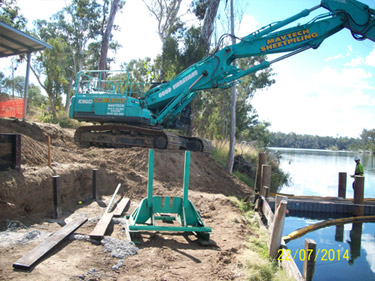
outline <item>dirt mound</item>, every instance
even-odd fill
[[[50,137],[52,145],[52,162],[71,162],[72,160],[76,160],[72,154],[66,154],[67,150],[74,148],[73,141],[73,131],[71,130],[63,129],[58,125],[24,121],[20,121],[17,119],[12,119],[0,118],[0,133],[16,133],[22,135],[21,143],[22,147],[21,152],[21,164],[38,165],[46,165],[48,162],[48,149],[47,145],[48,141],[48,136]]]
[[[98,169],[98,189],[100,195],[107,195],[112,193],[118,183],[122,183],[126,196],[139,200],[145,197],[147,193],[148,149],[138,148],[83,148],[76,146],[73,142],[73,131],[62,129],[57,125],[6,119],[0,119],[0,133],[22,133],[21,163],[22,162],[21,172],[10,171],[6,172],[0,172],[0,199],[16,206],[10,209],[8,205],[0,204],[0,219],[13,218],[20,216],[28,216],[38,214],[42,216],[50,216],[52,209],[52,175],[60,175],[62,183],[62,195],[63,207],[68,210],[76,206],[76,201],[83,201],[91,198],[92,174],[92,169]],[[250,192],[247,186],[240,182],[230,175],[211,158],[199,153],[191,153],[189,190],[225,195],[244,196]],[[155,150],[154,189],[154,195],[177,196],[182,196],[184,165],[184,151],[177,151]],[[47,136],[51,136],[52,167],[47,167],[48,159]]]
[[[47,137],[49,136],[53,139],[57,141],[58,143],[62,142],[64,143],[73,141],[73,132],[66,129],[62,129],[59,125],[40,123],[36,122],[22,121],[15,119],[0,118],[0,133],[18,133],[29,137],[37,141],[47,142]]]
[[[252,192],[246,185],[238,181],[224,170],[211,158],[199,153],[191,153],[189,199],[200,213],[205,224],[213,230],[212,239],[216,242],[216,247],[202,247],[192,233],[161,233],[157,232],[142,234],[143,242],[139,247],[136,255],[127,257],[123,260],[113,257],[101,247],[82,240],[66,241],[39,263],[31,272],[26,273],[14,271],[11,264],[39,244],[46,237],[61,228],[61,224],[75,217],[84,217],[89,219],[76,233],[87,236],[94,228],[105,209],[118,183],[122,183],[121,193],[132,200],[129,214],[147,194],[148,168],[148,149],[137,148],[105,149],[93,147],[87,148],[77,147],[72,140],[73,131],[62,130],[59,126],[0,119],[0,132],[15,133],[22,133],[22,164],[20,172],[12,170],[0,172],[0,226],[8,228],[1,237],[3,241],[0,245],[0,280],[185,280],[226,280],[242,278],[245,266],[241,263],[239,256],[246,243],[246,236],[250,234],[239,211],[228,196],[232,195],[243,197]],[[184,151],[163,151],[155,150],[154,195],[175,196],[183,196]],[[61,180],[62,205],[63,217],[59,220],[50,220],[53,214],[52,179],[53,175],[59,175]],[[112,225],[109,235],[120,241],[125,239],[124,229],[119,225]],[[92,171],[97,168],[97,187],[100,200],[92,201]],[[47,135],[52,137],[52,167],[47,167]],[[22,229],[9,229],[9,225],[22,225]]]

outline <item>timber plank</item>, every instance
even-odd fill
[[[120,202],[117,206],[113,213],[113,216],[116,217],[120,217],[125,209],[128,205],[130,201],[130,199],[128,198],[122,198]]]
[[[83,218],[74,220],[67,224],[59,230],[49,237],[43,242],[37,246],[14,263],[13,262],[13,267],[19,269],[23,269],[28,270],[46,254],[61,242],[68,236],[76,230],[86,222],[88,218]]]
[[[113,215],[113,213],[104,213],[104,214],[99,221],[92,232],[90,233],[90,237],[94,239],[102,239],[112,219]]]

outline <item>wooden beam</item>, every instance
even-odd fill
[[[281,250],[282,256],[280,257],[282,268],[285,270],[286,274],[294,280],[299,281],[304,281],[303,277],[295,262],[291,257],[290,259],[290,253],[288,249],[285,245],[285,243],[282,243],[282,252]]]
[[[262,212],[265,217],[266,217],[268,224],[268,226],[271,226],[273,223],[274,219],[274,215],[271,208],[268,203],[263,196],[259,197],[263,200],[262,208]]]
[[[122,198],[120,202],[117,206],[113,213],[113,216],[116,217],[120,217],[125,209],[129,204],[130,200],[129,198]]]
[[[269,187],[270,189],[271,183],[271,166],[269,165],[263,164],[261,168],[261,179],[260,194],[267,198],[269,196],[266,196],[265,191],[265,186]]]
[[[29,270],[33,266],[45,255],[56,246],[72,233],[85,223],[88,220],[85,218],[81,218],[72,221],[66,225],[49,237],[43,242],[26,254],[21,258],[14,263],[13,262],[13,267],[19,269]]]
[[[282,234],[284,226],[285,216],[285,212],[287,204],[286,200],[282,200],[277,210],[276,209],[272,230],[270,244],[269,251],[269,255],[273,258],[277,258],[278,254],[278,251],[281,245],[282,239]]]
[[[104,214],[99,221],[94,229],[90,234],[90,237],[94,239],[101,239],[103,238],[108,227],[112,219],[113,215],[113,213],[104,213]]]
[[[255,191],[258,192],[260,191],[261,187],[261,173],[262,165],[266,163],[266,153],[262,152],[264,153],[259,153],[259,156],[257,169],[255,183]]]
[[[315,268],[316,247],[316,244],[314,240],[310,239],[305,239],[305,244],[304,248],[305,258],[303,265],[303,278],[307,281],[312,281]]]

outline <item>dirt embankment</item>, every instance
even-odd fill
[[[12,263],[38,244],[49,233],[56,231],[60,227],[55,221],[51,222],[53,209],[52,192],[52,176],[61,175],[63,219],[74,216],[85,216],[90,220],[77,232],[89,234],[106,208],[91,200],[92,169],[98,169],[98,190],[104,202],[108,202],[110,197],[118,183],[123,183],[121,193],[132,199],[131,206],[133,210],[140,200],[146,196],[147,184],[148,149],[130,148],[125,149],[81,148],[73,143],[73,130],[63,129],[54,125],[24,122],[14,120],[0,119],[0,133],[22,133],[22,167],[20,172],[10,170],[0,173],[0,199],[15,205],[12,207],[0,202],[0,221],[3,229],[9,226],[10,221],[18,221],[27,227],[4,231],[2,237],[22,237],[0,245],[0,280],[204,280],[214,280],[241,279],[242,264],[237,257],[245,245],[245,236],[251,232],[245,226],[240,214],[228,196],[244,197],[252,193],[249,188],[224,171],[214,160],[199,153],[191,153],[189,198],[203,217],[205,224],[213,229],[212,239],[218,246],[206,248],[199,246],[194,236],[153,233],[144,235],[144,243],[139,246],[138,254],[127,258],[123,266],[116,270],[111,269],[116,260],[104,252],[102,248],[83,241],[67,241],[29,273],[22,273],[12,270]],[[182,185],[184,166],[184,152],[174,151],[155,151],[154,195],[182,196]],[[47,136],[51,136],[52,150],[52,169],[47,166]],[[123,226],[115,225],[110,235],[119,239],[124,239]],[[20,243],[23,236],[34,230],[40,232],[39,238],[33,239],[25,243]]]

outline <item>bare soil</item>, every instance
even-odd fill
[[[22,167],[20,172],[11,170],[0,172],[0,245],[0,280],[244,280],[243,266],[240,260],[241,254],[245,249],[246,236],[251,235],[251,230],[245,226],[245,222],[230,196],[243,198],[252,194],[252,190],[226,172],[211,158],[199,153],[191,153],[189,198],[202,217],[205,225],[212,228],[211,239],[217,244],[213,246],[201,246],[193,234],[166,233],[156,232],[142,234],[143,243],[137,245],[138,254],[126,257],[123,262],[104,251],[104,247],[85,240],[67,239],[28,272],[13,269],[12,264],[71,219],[82,216],[89,220],[75,232],[87,235],[92,231],[105,209],[118,183],[123,183],[117,202],[122,195],[131,198],[130,213],[147,193],[148,150],[141,148],[82,148],[73,143],[74,130],[62,129],[58,126],[4,119],[0,119],[0,133],[22,133]],[[184,151],[155,151],[154,195],[173,196],[182,196],[182,183],[184,167]],[[52,179],[54,175],[61,175],[63,218],[53,221]],[[96,201],[91,200],[92,169],[98,169],[98,189],[102,200]],[[112,223],[107,235],[120,240],[125,240],[124,226],[120,223]],[[47,136],[52,138],[52,168],[47,166]]]

